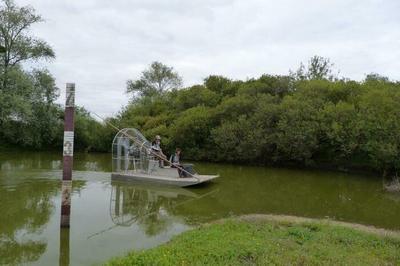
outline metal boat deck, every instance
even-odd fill
[[[112,173],[112,180],[127,181],[143,182],[157,184],[172,186],[184,187],[191,186],[203,183],[208,182],[219,177],[219,175],[202,175],[196,174],[192,177],[186,177],[182,178],[178,176],[177,169],[171,168],[159,168],[158,170],[148,174],[135,171],[128,171],[124,172]]]

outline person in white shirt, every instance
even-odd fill
[[[164,161],[167,158],[165,154],[163,153],[160,144],[161,146],[161,137],[158,135],[157,135],[152,143],[152,144],[151,148],[153,153],[154,153],[159,156],[156,156],[159,161],[161,169],[162,168],[164,167]]]

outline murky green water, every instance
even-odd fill
[[[139,250],[152,247],[168,241],[171,237],[191,228],[197,224],[228,216],[255,213],[295,215],[320,218],[328,217],[339,220],[377,226],[384,228],[400,230],[400,196],[384,192],[380,178],[331,172],[313,171],[306,171],[198,163],[195,168],[202,173],[219,173],[222,177],[212,184],[189,189],[178,189],[110,182],[111,159],[109,154],[76,154],[74,164],[74,175],[71,218],[71,229],[60,231],[59,226],[60,220],[61,158],[59,153],[9,153],[1,152],[0,157],[0,264],[18,264],[55,265],[59,264],[84,265],[99,264],[114,256],[122,255],[133,249]]]

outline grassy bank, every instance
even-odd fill
[[[286,265],[290,264],[301,265],[315,265],[319,264],[338,265],[400,265],[400,237],[396,234],[388,235],[384,230],[376,230],[360,226],[350,226],[338,223],[329,223],[321,221],[312,221],[301,219],[262,219],[254,218],[249,218],[223,221],[195,229],[182,234],[174,238],[168,243],[149,250],[138,252],[133,252],[124,257],[113,259],[108,265],[238,265],[248,264],[261,265],[271,264]]]

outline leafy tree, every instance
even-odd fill
[[[389,78],[381,75],[377,73],[371,73],[366,75],[365,80],[364,82],[368,83],[369,82],[381,82],[385,83],[389,82]]]
[[[263,130],[254,119],[249,119],[245,115],[239,116],[237,120],[224,122],[220,126],[213,129],[211,133],[213,140],[218,148],[219,153],[216,153],[216,159],[220,161],[226,161],[233,162],[237,161],[242,162],[252,162],[260,158],[265,138]]]
[[[263,74],[260,78],[256,79],[251,79],[241,84],[238,91],[239,94],[245,94],[257,97],[263,94],[267,94],[276,95],[282,97],[290,93],[294,90],[293,85],[293,78],[289,76],[285,76],[271,75]]]
[[[213,126],[213,120],[214,113],[212,108],[201,106],[188,109],[181,113],[179,117],[175,120],[173,125],[171,125],[171,137],[174,141],[174,146],[183,148],[186,158],[201,159],[208,159],[210,149],[208,149],[211,142],[210,136],[210,132]]]
[[[330,162],[345,163],[350,160],[354,160],[357,154],[360,154],[360,146],[362,142],[362,130],[357,122],[359,115],[358,111],[354,103],[341,101],[336,104],[334,103],[328,103],[322,108],[320,115],[321,129],[323,133],[321,145],[320,155],[324,155]]]
[[[74,148],[78,150],[87,152],[94,151],[100,151],[105,152],[110,151],[110,144],[112,141],[116,132],[106,124],[101,123],[97,121],[91,116],[89,111],[82,107],[75,107],[75,139]],[[107,121],[115,125],[119,126],[114,119],[107,118]]]
[[[177,110],[182,111],[194,107],[201,105],[213,107],[217,105],[220,100],[220,96],[215,92],[203,86],[200,85],[196,85],[189,88],[180,90],[175,96],[176,101],[175,105]]]
[[[127,80],[127,93],[132,93],[134,97],[153,97],[164,93],[169,90],[179,88],[182,86],[182,79],[177,72],[174,72],[173,68],[165,65],[160,62],[153,62],[147,70],[143,71],[141,77],[137,80]]]
[[[216,114],[219,120],[235,120],[240,116],[244,115],[248,117],[252,116],[255,108],[257,104],[257,100],[247,95],[236,95],[238,96],[227,98],[216,107]]]
[[[29,122],[34,130],[31,134],[31,136],[35,136],[32,146],[40,148],[46,146],[53,146],[56,144],[61,144],[62,128],[62,122],[60,119],[62,116],[62,112],[59,106],[54,104],[54,102],[59,95],[59,90],[56,86],[54,77],[46,70],[34,70],[30,75],[32,86],[32,91],[31,98],[33,115],[30,118]]]
[[[59,96],[59,88],[56,87],[55,80],[54,78],[48,70],[34,70],[31,74],[33,81],[36,93],[39,100],[39,101],[43,102],[48,106],[52,105],[54,102]]]
[[[370,90],[360,97],[359,106],[359,114],[357,118],[354,118],[354,123],[360,128],[360,132],[362,132],[360,144],[360,150],[369,158],[369,162],[375,169],[383,171],[385,173],[397,173],[400,169],[400,138],[397,133],[400,129],[400,98],[399,87],[394,87],[390,86],[379,90]]]
[[[24,62],[42,59],[49,59],[54,57],[54,53],[50,46],[44,41],[34,37],[30,32],[30,27],[36,23],[43,21],[31,6],[19,7],[11,0],[0,0],[0,82],[0,129],[0,143],[38,149],[58,147],[62,146],[63,118],[63,110],[55,102],[59,95],[59,90],[55,84],[55,79],[47,69],[35,69],[29,72],[24,70],[22,66]],[[91,118],[86,110],[77,107],[76,122],[76,148],[83,150],[97,150],[108,151],[114,132],[110,134],[110,130],[104,125]]]
[[[40,59],[48,59],[54,57],[54,53],[50,46],[44,41],[32,36],[29,29],[34,24],[42,21],[41,17],[37,15],[32,7],[18,7],[13,0],[2,0],[0,3],[0,46],[3,48],[0,54],[0,107],[0,138],[5,138],[8,142],[24,146],[40,147],[52,143],[59,126],[58,117],[59,113],[54,102],[58,95],[58,89],[56,88],[54,79],[47,70],[35,70],[29,73],[23,70],[21,64],[27,61],[36,61]]]
[[[58,95],[58,89],[55,85],[55,81],[51,74],[47,71],[35,70],[31,73],[27,73],[17,66],[10,69],[8,74],[9,78],[9,83],[6,91],[0,92],[0,103],[2,108],[0,108],[0,137],[2,136],[10,143],[38,148],[55,144],[58,135],[62,135],[62,121],[60,120],[62,112],[58,106],[53,103]]]
[[[333,65],[328,58],[326,58],[319,56],[313,56],[310,60],[308,66],[308,70],[307,74],[309,79],[331,79],[333,78],[332,73],[332,69]]]
[[[312,100],[306,101],[297,97],[286,97],[281,105],[281,112],[282,114],[276,128],[276,143],[279,154],[280,160],[289,162],[293,161],[308,165],[313,163],[313,154],[317,151],[319,143],[319,134],[320,132],[318,118],[319,111],[313,103]]]
[[[314,55],[316,56],[311,57],[306,68],[302,62],[299,68],[294,72],[290,71],[291,76],[298,80],[319,80],[324,79],[331,80],[336,79],[332,69],[334,64],[330,62],[329,58],[325,58],[320,56]]]
[[[213,75],[211,75],[205,79],[204,82],[205,87],[210,90],[220,94],[224,96],[227,95],[233,96],[236,92],[237,88],[234,86],[232,86],[233,84],[231,80],[225,77],[221,76]]]
[[[2,58],[1,62],[3,69],[5,75],[9,68],[25,61],[30,60],[48,59],[56,57],[52,49],[46,42],[31,35],[29,29],[32,25],[42,21],[41,16],[36,14],[35,10],[31,6],[22,7],[18,7],[13,0],[2,0],[2,4],[0,7],[0,44],[4,49],[4,53],[0,54]],[[3,76],[3,90],[7,84],[7,76]]]

